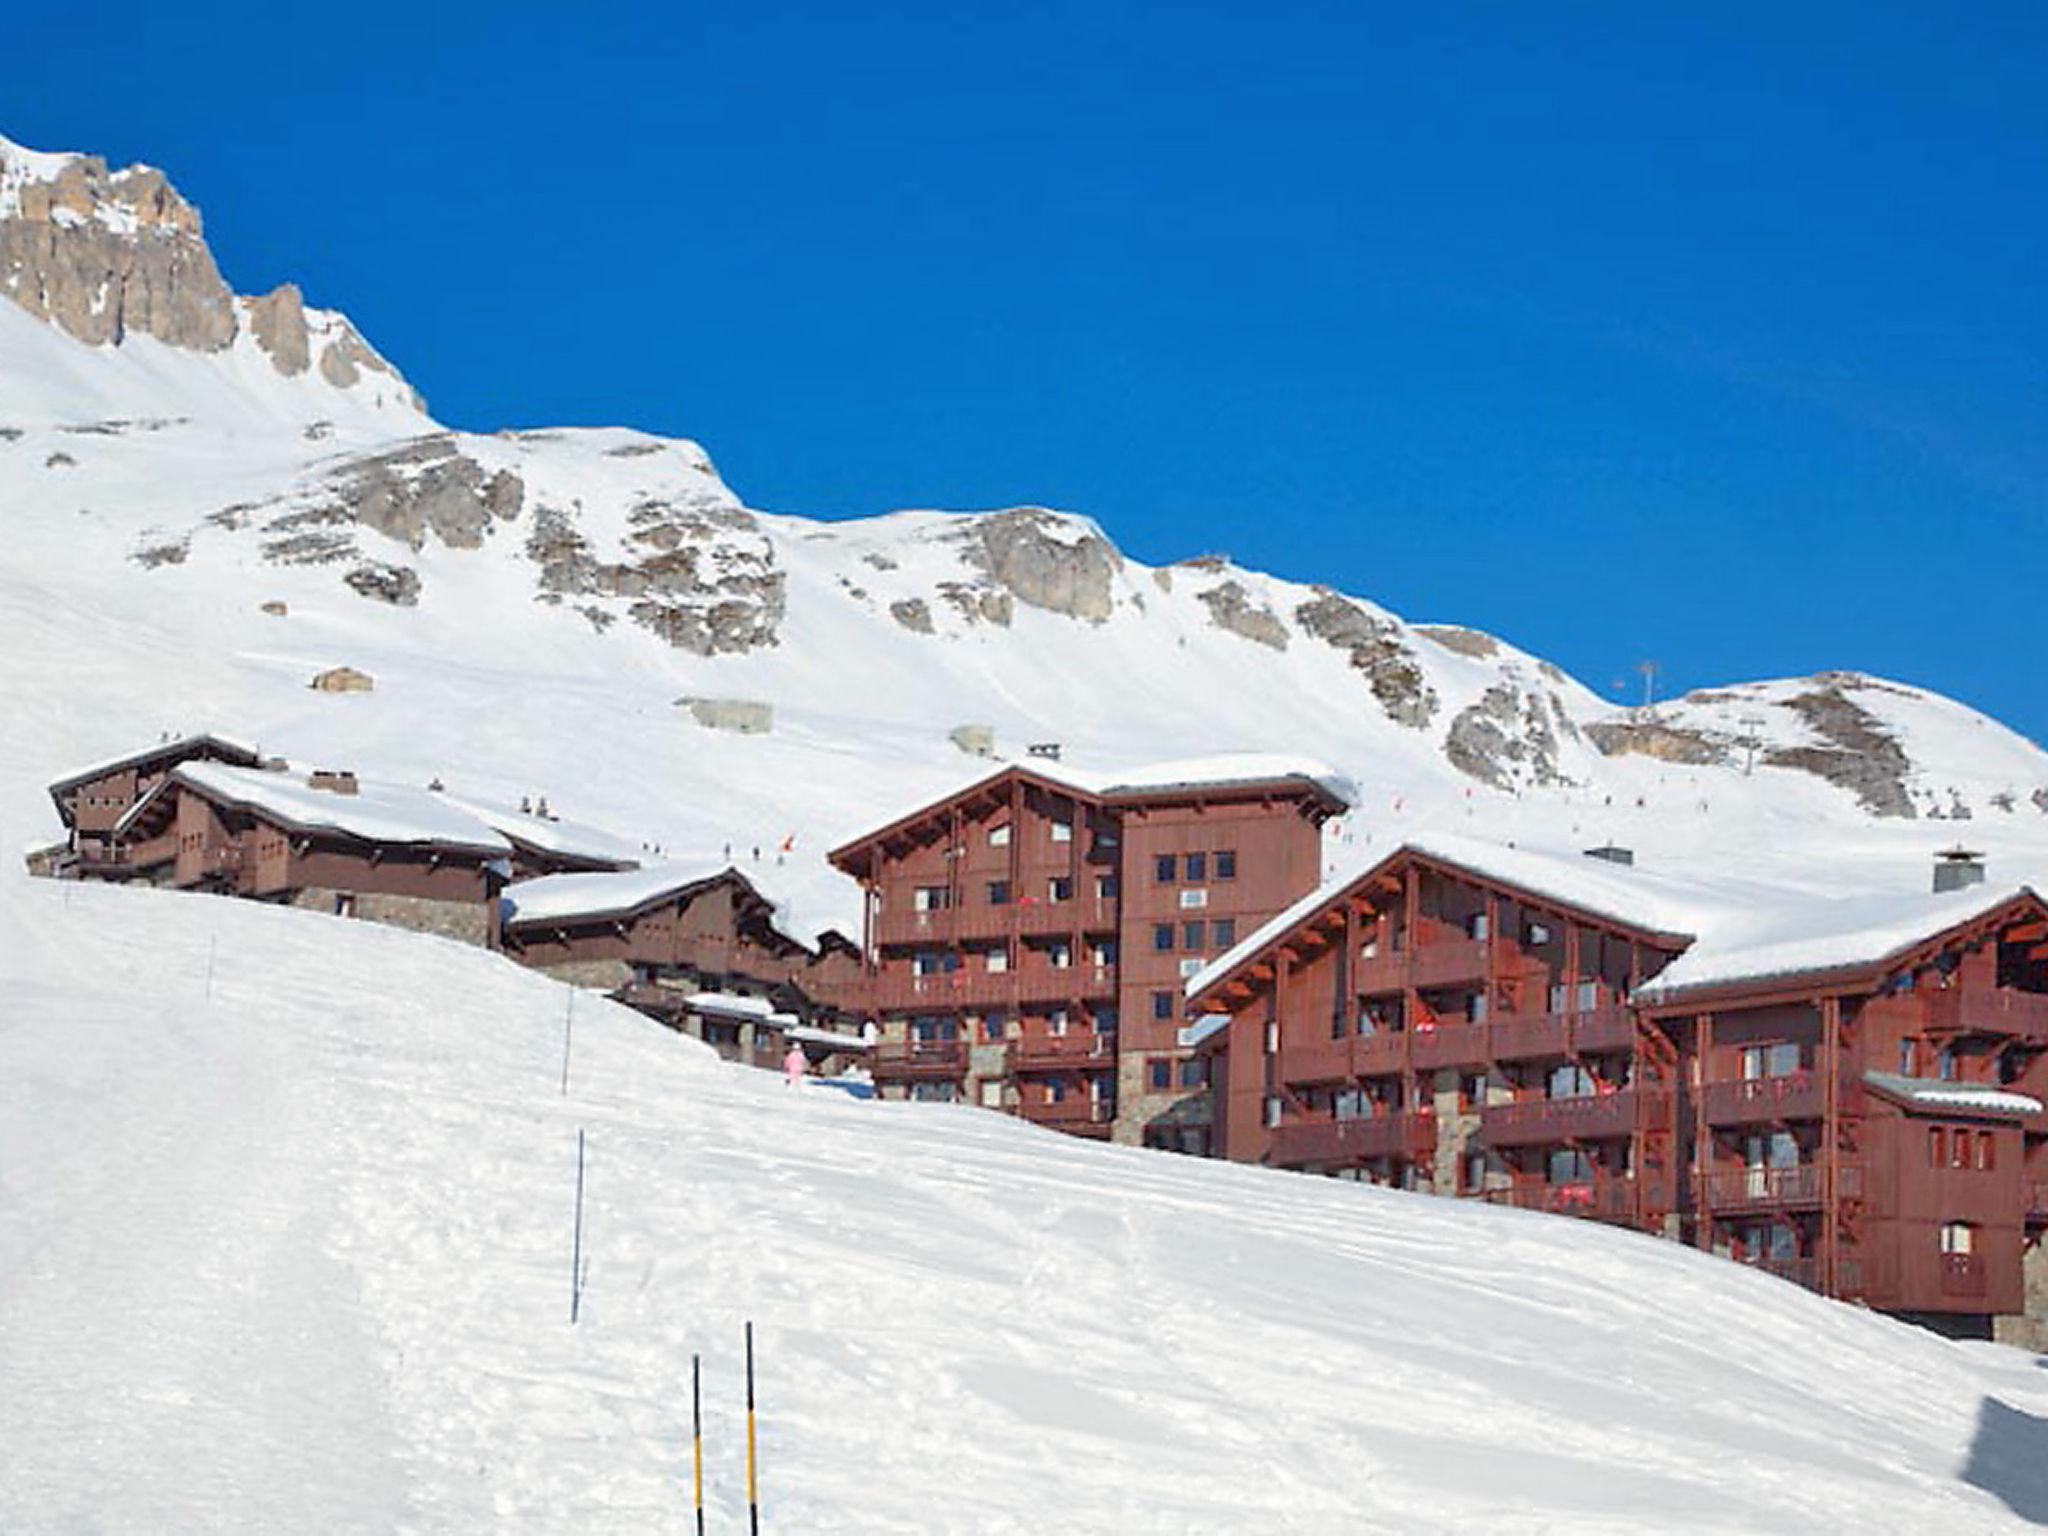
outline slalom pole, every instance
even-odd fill
[[[703,1491],[703,1443],[701,1409],[701,1385],[700,1381],[701,1357],[693,1354],[692,1367],[693,1464],[693,1483],[696,1536],[704,1536],[705,1525]]]
[[[749,1529],[752,1536],[759,1536],[759,1519],[755,1420],[755,1390],[752,1322],[745,1323],[746,1359],[747,1447],[747,1495],[749,1510]]]
[[[582,1277],[581,1231],[583,1215],[584,1189],[585,1131],[579,1127],[574,1230],[572,1250],[572,1287],[570,1319],[573,1326],[579,1320]]]

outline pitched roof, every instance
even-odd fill
[[[117,830],[124,830],[172,785],[181,784],[213,800],[252,811],[294,831],[335,834],[365,842],[443,847],[502,856],[512,851],[508,841],[489,826],[435,792],[408,785],[361,781],[353,795],[315,788],[300,773],[240,768],[213,762],[186,762],[176,767],[166,781],[128,812]]]
[[[1868,1069],[1864,1074],[1865,1085],[1910,1108],[2025,1116],[2043,1111],[2043,1102],[2033,1096],[1985,1084],[1918,1078]]]
[[[511,884],[503,893],[508,926],[632,915],[675,898],[696,893],[728,876],[753,890],[743,876],[728,866],[704,866],[667,862],[628,871],[575,872],[539,877]]]
[[[614,869],[636,869],[643,863],[639,851],[609,831],[442,791],[444,799],[484,822],[513,843],[565,858],[606,865]]]
[[[48,790],[61,809],[63,793],[111,774],[161,761],[168,762],[210,754],[227,761],[253,767],[261,760],[257,750],[227,737],[208,732],[201,732],[162,742],[70,772],[50,785]]]

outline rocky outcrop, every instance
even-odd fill
[[[1495,788],[1506,790],[1526,785],[1544,786],[1570,782],[1559,765],[1559,742],[1546,692],[1505,681],[1487,689],[1479,700],[1453,717],[1444,745],[1445,757],[1459,770]]]
[[[328,318],[331,334],[319,354],[320,376],[336,388],[351,388],[367,374],[382,374],[397,380],[396,370],[362,338],[348,322],[330,314]],[[425,401],[408,386],[407,397],[416,409],[425,414]]]
[[[420,589],[420,579],[416,571],[409,567],[374,561],[368,561],[353,568],[343,576],[344,583],[360,595],[397,606],[408,607],[416,605]]]
[[[493,522],[516,517],[524,501],[524,485],[509,469],[487,474],[481,465],[459,451],[452,436],[436,435],[352,463],[330,477],[327,492],[349,519],[419,549],[430,531],[451,548],[472,549],[480,547]]]
[[[543,600],[558,602],[570,595],[625,599],[628,617],[671,645],[701,656],[742,653],[778,643],[786,596],[786,577],[777,565],[773,547],[752,515],[707,495],[688,502],[645,499],[629,514],[631,559],[601,560],[565,511],[545,506],[537,508],[525,551],[539,568]]]
[[[733,698],[718,698],[686,696],[676,701],[679,706],[685,708],[700,727],[742,734],[766,734],[773,730],[773,706],[763,701]]]
[[[1415,625],[1414,632],[1457,654],[1475,659],[1490,659],[1500,652],[1499,642],[1482,632],[1458,626],[1438,625]]]
[[[939,583],[938,595],[956,610],[964,621],[970,625],[985,622],[1001,628],[1009,628],[1014,617],[1014,601],[1009,591],[976,587],[965,582],[948,581]]]
[[[8,193],[0,205],[0,292],[89,345],[119,345],[130,332],[150,335],[170,345],[202,351],[223,351],[238,334],[234,301],[202,237],[199,213],[177,194],[160,171],[139,165],[113,174],[98,157],[76,156],[46,179],[26,178],[14,165],[0,167]]]
[[[1123,564],[1120,554],[1092,525],[1042,509],[1020,508],[972,518],[957,536],[967,563],[1022,603],[1089,622],[1103,622],[1113,612],[1113,583]]]
[[[1812,680],[1822,686],[1784,701],[1784,707],[1791,710],[1822,740],[1823,745],[1771,748],[1761,759],[1767,764],[1810,772],[1855,794],[1867,810],[1880,817],[1913,818],[1917,814],[1905,784],[1913,764],[1897,740],[1884,730],[1876,716],[1848,697],[1850,691],[1876,685],[1849,674],[1822,674]]]
[[[305,373],[310,365],[310,337],[300,291],[294,284],[285,283],[264,296],[242,300],[255,341],[269,357],[280,374],[290,378]]]
[[[985,724],[964,724],[954,728],[949,734],[949,741],[961,752],[981,758],[992,758],[995,754],[996,737],[993,726]]]
[[[313,690],[328,693],[368,693],[374,691],[374,679],[369,675],[351,667],[340,666],[318,673],[309,685]]]
[[[1363,675],[1386,716],[1398,724],[1417,729],[1426,728],[1439,710],[1439,700],[1414,652],[1401,642],[1398,626],[1371,613],[1332,590],[1318,589],[1319,597],[1296,608],[1294,617],[1304,631],[1348,654],[1350,664]]]
[[[1672,725],[1647,716],[1623,720],[1594,722],[1586,726],[1585,733],[1599,751],[1608,756],[1639,755],[1669,763],[1693,766],[1722,765],[1732,760],[1732,744],[1714,733]]]
[[[928,604],[922,598],[909,598],[890,603],[889,612],[898,624],[914,633],[929,635],[935,633],[931,612]]]
[[[1199,593],[1196,598],[1206,607],[1215,626],[1278,651],[1284,651],[1289,644],[1290,634],[1286,627],[1270,609],[1253,601],[1245,587],[1233,579]]]

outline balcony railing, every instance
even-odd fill
[[[1504,1016],[1493,1023],[1493,1052],[1501,1060],[1561,1058],[1568,1054],[1569,1022],[1565,1015],[1552,1014],[1527,1017]]]
[[[937,943],[950,942],[955,932],[955,911],[949,907],[930,911],[908,910],[886,910],[875,915],[874,938],[877,944],[888,945],[924,942]]]
[[[870,1068],[876,1079],[958,1078],[965,1073],[967,1061],[967,1042],[956,1040],[904,1040],[879,1042],[871,1053]]]
[[[1764,1208],[1819,1204],[1821,1196],[1821,1168],[1810,1164],[1778,1168],[1750,1168],[1710,1171],[1705,1178],[1705,1200],[1709,1209],[1718,1213]]]
[[[1072,899],[1057,902],[1041,899],[1014,903],[1016,929],[1021,933],[1034,935],[1069,933],[1078,930],[1086,932],[1114,931],[1118,926],[1118,904],[1114,900]]]
[[[1312,1083],[1342,1081],[1363,1077],[1394,1074],[1404,1070],[1409,1036],[1399,1031],[1380,1031],[1370,1034],[1327,1038],[1290,1036],[1284,1039],[1277,1067],[1282,1080],[1291,1083]]]
[[[1389,1157],[1424,1158],[1435,1155],[1435,1123],[1433,1117],[1402,1112],[1357,1119],[1297,1121],[1282,1124],[1271,1131],[1273,1161],[1283,1167]]]
[[[1786,1259],[1759,1258],[1736,1260],[1751,1267],[1811,1290],[1819,1290],[1819,1261],[1812,1256]]]
[[[1612,1176],[1599,1177],[1554,1183],[1530,1181],[1480,1192],[1480,1197],[1488,1203],[1553,1213],[1622,1221],[1634,1219],[1636,1188],[1632,1181]]]
[[[1927,994],[1926,1018],[1930,1028],[1962,1030],[2011,1035],[2035,1041],[2048,1041],[2048,994],[2026,992],[2011,988],[1975,989],[1960,987]]]
[[[1441,1024],[1433,1027],[1416,1026],[1411,1035],[1411,1056],[1414,1066],[1425,1070],[1463,1065],[1482,1066],[1488,1059],[1489,1027],[1481,1024]]]
[[[1634,1020],[1626,1008],[1609,1007],[1596,1009],[1573,1016],[1571,1027],[1571,1041],[1575,1053],[1586,1054],[1627,1050],[1633,1047],[1635,1039]]]
[[[1528,1145],[1625,1137],[1634,1134],[1637,1095],[1632,1089],[1573,1098],[1535,1099],[1485,1107],[1482,1113],[1482,1133],[1492,1146]]]
[[[1430,988],[1470,981],[1482,981],[1489,973],[1491,951],[1489,941],[1472,939],[1454,939],[1422,944],[1410,950],[1412,984],[1419,988]]]
[[[1987,1271],[1983,1255],[1974,1253],[1945,1253],[1941,1256],[1941,1290],[1943,1295],[1957,1297],[1984,1297],[1987,1293]]]
[[[1711,1124],[1735,1124],[1818,1118],[1822,1112],[1822,1088],[1812,1071],[1801,1071],[1783,1076],[1706,1083],[1703,1094],[1707,1119]]]
[[[1115,1111],[1112,1103],[1083,1098],[1076,1098],[1055,1103],[1027,1102],[1019,1105],[1017,1111],[1020,1117],[1035,1125],[1076,1135],[1107,1135],[1112,1127]]]
[[[1011,1042],[1009,1049],[1010,1069],[1015,1072],[1054,1071],[1075,1071],[1092,1068],[1105,1069],[1115,1066],[1117,1050],[1117,1035],[1077,1030],[1064,1035],[1029,1034]]]
[[[917,1011],[944,1012],[967,1008],[1006,1005],[1015,995],[1016,972],[993,972],[965,969],[921,975],[885,974],[870,981],[868,994],[873,1007],[880,1011],[913,1012]]]

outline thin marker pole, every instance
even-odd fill
[[[582,1266],[581,1231],[583,1216],[584,1188],[585,1132],[579,1128],[574,1231],[572,1253],[572,1291],[570,1317],[573,1326],[579,1319],[583,1271]]]
[[[217,944],[217,935],[210,935],[205,984],[205,996],[207,1003],[211,1003]]]
[[[752,1324],[749,1320],[745,1325],[746,1357],[747,1447],[747,1494],[749,1509],[749,1527],[751,1536],[759,1536],[759,1522],[755,1414],[755,1391],[753,1337]]]
[[[573,1021],[573,1005],[575,993],[573,989],[568,992],[565,1007],[565,1027],[561,1079],[561,1093],[565,1097],[568,1089]]]
[[[701,1357],[693,1354],[692,1369],[693,1456],[693,1480],[696,1536],[704,1536],[705,1524],[703,1490],[703,1439],[701,1409]]]

